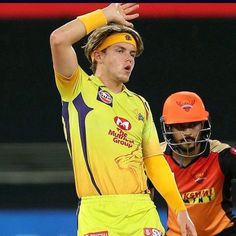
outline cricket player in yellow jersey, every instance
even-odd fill
[[[147,186],[147,176],[177,214],[177,219],[180,228],[181,234],[185,236],[190,235],[196,236],[195,228],[189,216],[179,193],[171,171],[161,152],[157,134],[150,109],[144,98],[128,90],[124,84],[128,81],[135,64],[135,58],[143,52],[143,45],[141,37],[132,27],[130,20],[137,18],[139,14],[133,12],[138,9],[139,5],[134,3],[118,4],[113,3],[105,8],[80,16],[57,29],[50,36],[51,49],[57,87],[60,93],[62,101],[62,117],[65,135],[72,160],[77,194],[81,201],[78,217],[78,236],[151,236],[164,235],[164,231],[154,205],[150,198]],[[79,65],[77,57],[72,45],[93,31],[85,46],[85,54],[91,63],[93,75],[89,76]]]

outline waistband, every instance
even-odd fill
[[[83,203],[90,202],[102,202],[109,201],[116,202],[126,201],[124,202],[131,201],[142,201],[146,200],[151,201],[150,194],[118,194],[116,195],[102,195],[90,196],[82,197],[81,199]]]

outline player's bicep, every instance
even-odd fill
[[[59,46],[52,46],[52,57],[54,70],[61,74],[62,75],[69,78],[73,73],[78,66],[78,63],[76,54],[74,48],[71,46],[66,46],[63,45]]]

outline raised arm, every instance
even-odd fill
[[[80,16],[73,20],[60,27],[51,33],[50,38],[50,42],[53,64],[54,70],[66,77],[70,77],[78,66],[78,62],[76,54],[74,49],[73,44],[79,41],[88,34],[92,31],[108,23],[112,22],[122,24],[130,27],[134,26],[128,21],[135,19],[140,15],[137,13],[133,13],[139,6],[138,4],[132,3],[121,4],[117,3],[113,3],[101,10],[97,10],[88,14]]]

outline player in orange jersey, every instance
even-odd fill
[[[199,236],[236,236],[236,230],[235,222],[236,218],[232,211],[231,180],[236,177],[236,149],[218,141],[210,139],[211,133],[211,126],[209,120],[209,116],[200,97],[196,93],[185,91],[181,91],[170,95],[166,100],[163,107],[163,111],[161,119],[162,131],[165,142],[161,143],[165,157],[175,176],[178,188]],[[180,233],[176,219],[176,215],[171,208],[168,209],[167,236],[178,236]]]

